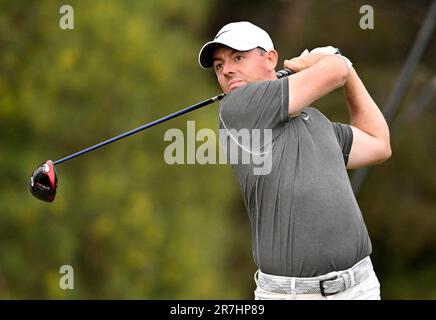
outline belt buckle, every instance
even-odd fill
[[[340,291],[330,293],[326,293],[323,285],[325,283],[323,282],[335,280],[339,277],[336,274],[335,276],[327,279],[321,280],[319,281],[320,291],[322,296],[327,296],[334,295],[340,292]]]

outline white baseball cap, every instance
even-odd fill
[[[205,68],[209,68],[213,66],[213,53],[218,45],[224,45],[239,51],[247,51],[259,47],[267,51],[268,51],[274,48],[272,40],[266,31],[249,22],[244,21],[240,22],[230,23],[221,28],[216,35],[213,41],[207,42],[200,50],[198,59],[201,67]]]

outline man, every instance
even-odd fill
[[[220,128],[225,128],[231,137],[231,129],[272,130],[271,156],[272,162],[271,172],[264,175],[254,175],[250,165],[234,164],[233,168],[238,178],[252,227],[252,238],[254,260],[259,269],[255,275],[256,286],[255,299],[380,299],[379,284],[370,259],[371,243],[360,210],[353,193],[346,170],[383,162],[391,156],[388,127],[382,114],[364,86],[348,59],[333,52],[331,47],[320,48],[304,53],[299,57],[284,61],[284,67],[296,72],[289,77],[277,79],[275,71],[278,55],[268,34],[260,28],[248,22],[239,22],[226,25],[217,34],[214,40],[205,44],[199,54],[199,63],[204,68],[214,68],[219,84],[226,95],[220,104]],[[340,87],[344,88],[348,104],[351,121],[349,125],[330,122],[319,110],[307,106]],[[263,151],[268,152],[266,145]]]

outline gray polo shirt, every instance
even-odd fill
[[[264,175],[255,175],[253,170],[255,163],[233,163],[232,167],[238,179],[251,224],[252,230],[252,244],[254,260],[262,272],[279,276],[312,277],[334,271],[347,269],[371,253],[371,243],[358,205],[352,190],[345,167],[353,138],[351,128],[347,125],[331,122],[317,109],[308,107],[297,117],[288,117],[288,78],[249,84],[231,91],[220,103],[220,130],[229,133],[220,141],[229,148],[233,144],[243,148],[232,135],[232,130],[270,129],[272,133],[272,164],[270,172]]]

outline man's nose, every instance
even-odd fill
[[[230,62],[226,62],[223,67],[223,73],[225,76],[229,75],[234,74],[235,71],[233,63]]]

